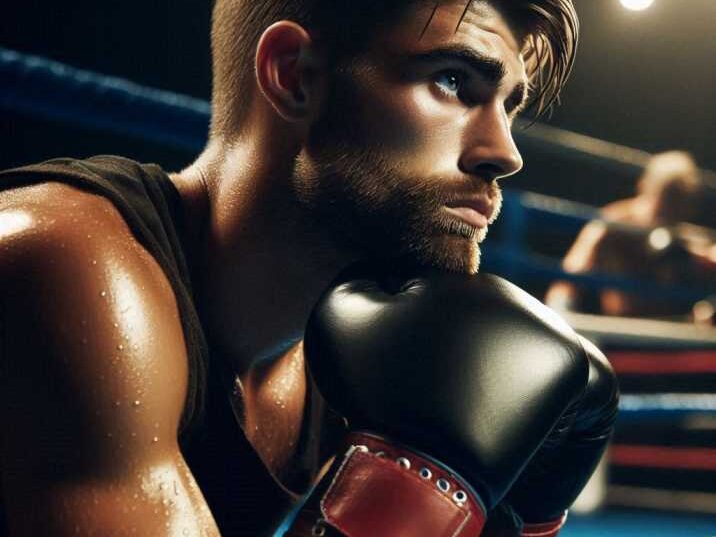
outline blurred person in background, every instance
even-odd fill
[[[669,151],[652,156],[637,184],[635,196],[608,204],[600,210],[601,220],[594,220],[584,226],[562,261],[562,268],[569,273],[578,274],[590,272],[622,276],[641,281],[673,286],[684,285],[706,288],[716,278],[716,232],[687,223],[700,213],[705,212],[701,206],[703,185],[699,169],[689,153],[682,151]],[[546,304],[557,309],[621,316],[688,316],[698,322],[713,323],[714,313],[708,302],[691,303],[658,296],[640,296],[620,290],[607,287],[591,294],[572,282],[558,281],[551,286],[545,297]]]

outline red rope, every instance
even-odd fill
[[[660,468],[716,471],[716,449],[705,448],[675,447],[640,445],[629,445],[615,444],[610,449],[610,459],[612,464],[620,466]]]
[[[671,374],[716,373],[716,350],[662,352],[614,351],[609,353],[609,358],[616,372],[620,374],[633,374],[648,375]]]

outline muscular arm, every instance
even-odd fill
[[[569,273],[581,273],[590,271],[594,268],[597,250],[606,233],[606,225],[600,221],[593,221],[584,226],[562,261],[562,268]],[[545,299],[545,303],[558,310],[571,310],[578,309],[577,303],[579,299],[579,290],[573,283],[566,281],[557,281],[548,289]]]
[[[4,503],[11,536],[118,535],[154,536],[173,535],[219,535],[213,519],[177,445],[177,430],[185,399],[188,373],[186,352],[176,304],[170,285],[156,262],[134,239],[116,210],[104,199],[58,184],[45,184],[3,194],[0,200],[0,295],[3,330],[0,385],[0,462]]]

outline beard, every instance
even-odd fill
[[[297,157],[294,169],[293,184],[296,196],[313,226],[321,234],[327,234],[336,248],[361,258],[367,258],[384,262],[396,259],[406,262],[453,271],[473,274],[478,271],[480,262],[480,243],[486,238],[487,228],[475,228],[447,212],[444,206],[452,201],[479,194],[487,196],[494,208],[489,224],[497,217],[501,206],[501,193],[496,181],[488,182],[476,177],[454,178],[408,174],[401,170],[401,160],[370,141],[371,137],[354,106],[357,96],[344,86],[338,96],[333,92],[322,118],[314,127],[306,147]]]

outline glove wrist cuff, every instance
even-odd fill
[[[480,533],[487,517],[479,499],[463,479],[443,465],[422,454],[373,434],[355,432],[349,434],[347,440],[348,447],[336,470],[328,473],[330,483],[320,501],[320,518],[311,525],[311,535],[335,535],[334,530],[348,537],[385,537],[395,535],[430,535],[436,537],[471,537]]]
[[[540,523],[525,523],[520,537],[553,537],[557,536],[560,530],[566,522],[567,518],[567,511],[565,511],[563,515],[558,519],[552,521]]]

